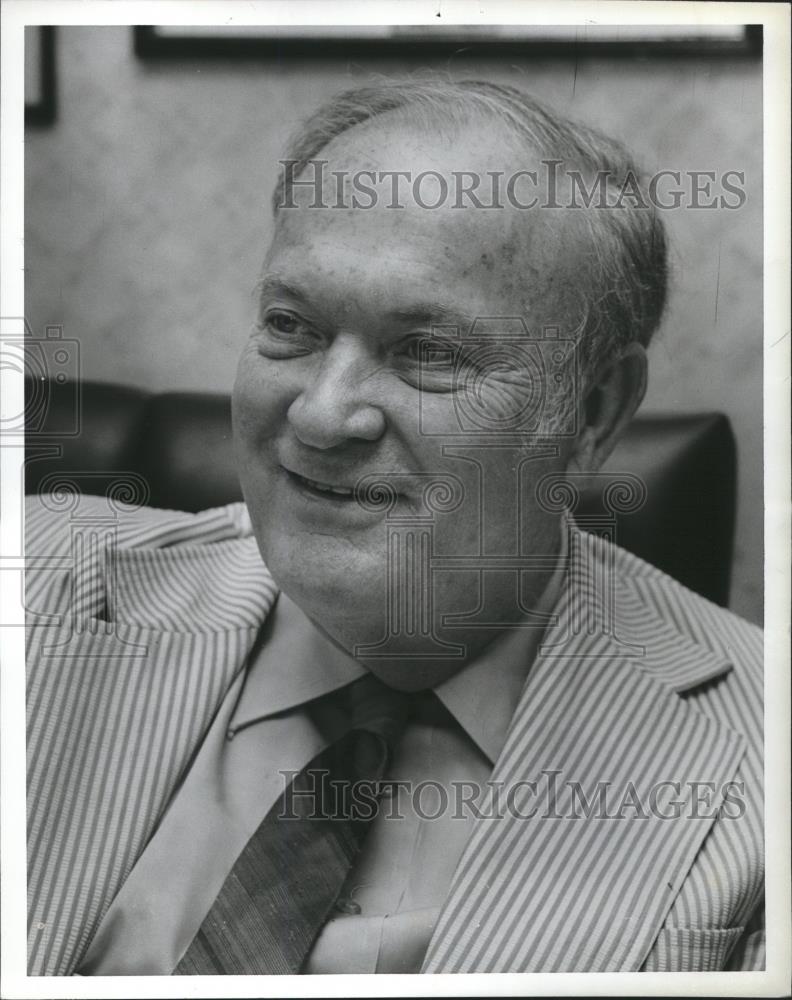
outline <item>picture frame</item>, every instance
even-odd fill
[[[448,26],[402,25],[268,25],[256,26],[184,25],[150,25],[133,27],[134,53],[143,60],[230,58],[259,59],[288,56],[338,56],[360,55],[374,50],[385,55],[406,56],[419,50],[422,56],[444,54],[503,55],[530,54],[544,59],[574,55],[640,58],[672,54],[692,56],[757,57],[762,53],[763,25],[724,25],[711,26],[666,25],[594,26],[512,25],[452,25]]]

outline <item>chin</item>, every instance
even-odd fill
[[[290,537],[283,534],[260,540],[262,556],[277,585],[315,622],[345,648],[351,651],[356,645],[376,642],[385,634],[387,617],[385,551],[368,552],[355,547],[344,539],[302,532]]]

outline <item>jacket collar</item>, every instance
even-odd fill
[[[565,657],[581,655],[587,658],[618,655],[632,663],[638,672],[680,694],[729,673],[732,663],[720,653],[693,640],[675,623],[672,604],[667,597],[669,586],[679,587],[653,567],[598,537],[581,531],[570,520],[567,571],[564,589],[553,612],[553,621],[547,631],[541,649],[543,655]],[[584,634],[592,641],[580,644]]]
[[[635,666],[642,673],[680,694],[720,677],[734,669],[731,661],[721,654],[687,636],[668,618],[662,617],[658,611],[667,588],[657,576],[627,578],[616,584],[615,639],[626,647],[632,647]]]
[[[117,549],[108,572],[104,597],[107,618],[124,624],[169,632],[205,634],[260,626],[267,616],[277,593],[277,588],[262,560],[253,536],[229,538],[207,544],[157,548]]]

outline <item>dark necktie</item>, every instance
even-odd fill
[[[174,974],[298,974],[317,936],[331,914],[376,812],[377,785],[386,773],[391,751],[406,721],[409,699],[368,675],[342,691],[339,708],[350,721],[346,733],[315,757],[295,778],[269,812],[243,850]]]

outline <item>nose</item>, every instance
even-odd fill
[[[312,380],[293,401],[288,411],[288,419],[298,439],[307,446],[325,450],[352,440],[377,441],[385,431],[385,417],[381,408],[372,401],[366,386],[371,374],[372,363],[361,346],[339,336],[323,354],[318,372]]]

